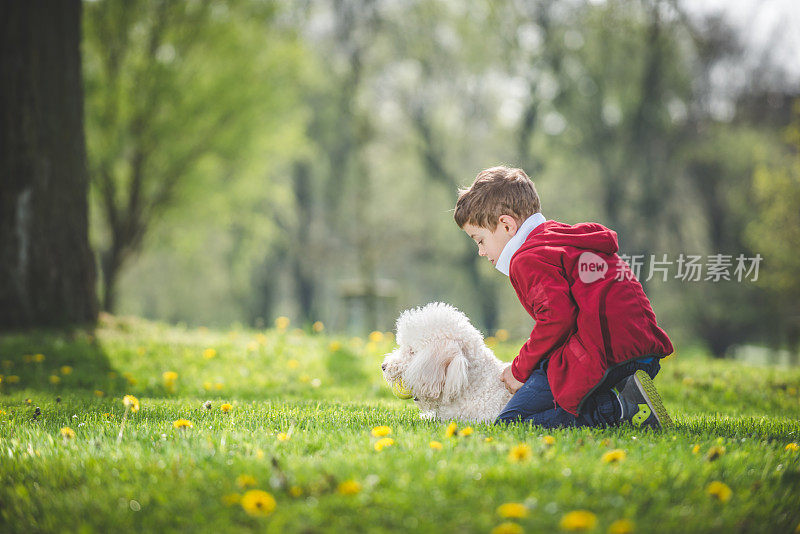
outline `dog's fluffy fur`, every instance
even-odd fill
[[[384,377],[390,385],[400,378],[411,391],[423,418],[433,418],[443,421],[454,419],[477,422],[492,422],[512,396],[499,378],[505,366],[484,343],[482,335],[462,312],[447,304],[435,302],[422,307],[407,310],[397,319],[397,349],[386,355],[382,367]]]

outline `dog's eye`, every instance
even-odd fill
[[[412,349],[409,349],[409,354],[413,356],[415,353],[416,352]]]

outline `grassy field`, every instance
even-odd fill
[[[220,532],[224,531],[313,532],[546,532],[583,529],[594,532],[796,532],[800,516],[800,370],[759,367],[709,360],[687,349],[666,360],[656,382],[677,425],[673,432],[651,433],[624,428],[547,431],[521,424],[507,428],[457,423],[458,432],[448,437],[448,425],[420,420],[412,402],[395,399],[382,380],[378,364],[394,344],[390,334],[373,333],[369,339],[337,337],[285,325],[267,331],[190,329],[105,315],[96,331],[44,332],[0,336],[0,532]],[[518,344],[509,340],[494,347],[500,358],[510,361]],[[125,409],[123,395],[136,396],[140,410]]]

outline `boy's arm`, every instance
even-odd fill
[[[526,302],[534,312],[535,325],[528,340],[522,347],[518,355],[512,363],[511,370],[515,378],[521,382],[526,380],[541,360],[549,356],[552,350],[563,345],[576,328],[576,324],[578,309],[571,295],[568,282],[557,268],[540,260],[533,255],[518,259],[512,266],[512,273],[516,270],[520,280],[526,280],[527,289],[525,293]]]

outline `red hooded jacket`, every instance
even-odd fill
[[[522,304],[536,322],[530,337],[512,363],[512,374],[523,383],[543,359],[549,358],[547,377],[556,403],[576,416],[583,401],[602,380],[607,370],[627,361],[647,357],[665,357],[672,353],[673,347],[667,335],[658,325],[650,302],[627,264],[618,255],[617,233],[597,223],[582,223],[573,226],[554,221],[546,221],[535,228],[512,257],[509,274],[511,282]]]

